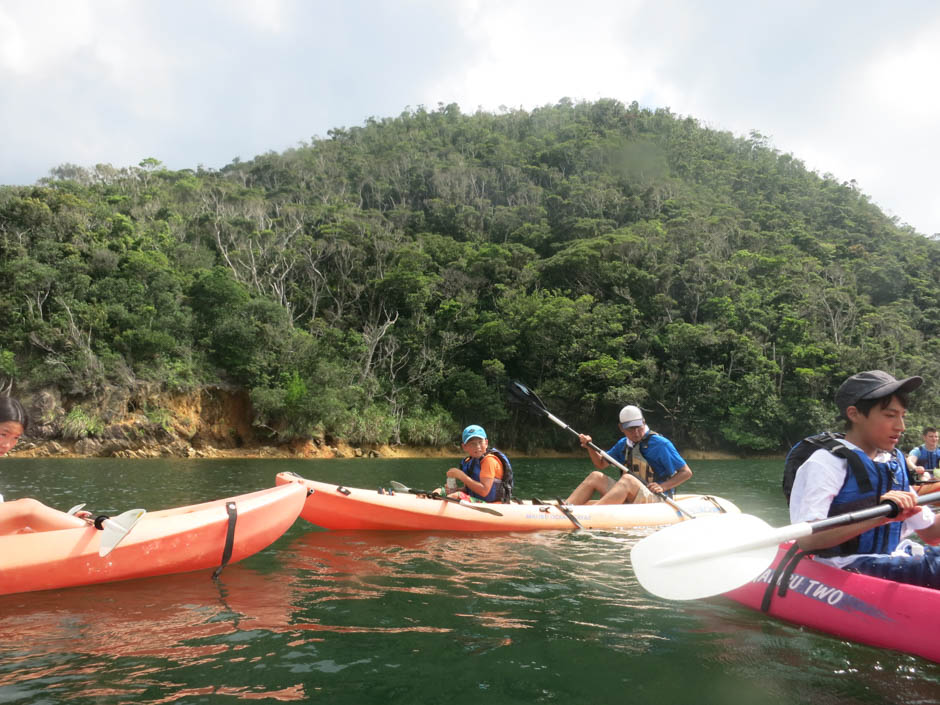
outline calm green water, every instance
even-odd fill
[[[411,533],[323,532],[301,521],[269,549],[227,569],[216,584],[207,572],[0,598],[0,703],[235,703],[242,701],[347,704],[460,703],[748,703],[940,703],[940,666],[913,657],[843,642],[766,619],[722,599],[666,604],[647,595],[634,580],[627,553],[640,534],[621,532],[556,532],[487,536]],[[310,478],[372,488],[394,479],[416,487],[431,486],[450,464],[442,460],[218,461],[27,460],[0,460],[0,491],[9,499],[32,495],[62,509],[83,501],[95,512],[115,512],[136,506],[158,509],[228,496],[272,485],[276,471],[292,470]],[[717,493],[775,524],[788,523],[779,488],[780,461],[697,461],[689,490]],[[564,496],[590,468],[584,460],[520,460],[514,464],[521,495]]]

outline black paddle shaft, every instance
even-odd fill
[[[458,504],[460,506],[477,511],[490,514],[497,516],[503,516],[503,513],[489,507],[468,502],[466,503],[462,502],[458,499],[439,494],[433,491],[423,490],[408,488],[406,492],[431,499]]]
[[[860,522],[883,516],[896,517],[900,511],[900,507],[889,499],[872,507],[815,521],[809,522],[813,534],[819,533],[828,529]],[[920,506],[940,500],[940,492],[935,492],[919,496],[916,504]]]
[[[581,434],[566,423],[548,411],[541,399],[530,389],[525,385],[517,381],[511,381],[508,387],[509,392],[518,399],[527,403],[558,426],[580,438]],[[610,464],[625,473],[629,473],[629,469],[591,441],[587,445],[595,451]],[[656,497],[670,505],[673,509],[691,519],[695,517],[682,508],[663,493],[654,493]]]

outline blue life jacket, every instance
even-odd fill
[[[495,479],[488,494],[484,496],[478,495],[467,485],[466,492],[472,496],[487,502],[497,502],[508,503],[511,499],[514,482],[513,474],[510,462],[506,455],[495,448],[490,448],[484,456],[478,459],[467,457],[461,463],[460,469],[476,482],[480,482],[481,466],[482,459],[488,455],[494,455],[502,462],[503,472],[503,479]]]
[[[940,447],[932,451],[928,451],[925,445],[921,445],[919,448],[920,453],[917,459],[917,465],[924,468],[926,470],[933,470],[940,466]]]
[[[876,505],[882,495],[891,490],[902,490],[907,492],[910,488],[906,462],[901,452],[895,449],[889,462],[876,463],[861,450],[848,449],[860,458],[867,473],[867,482],[862,478],[861,486],[855,472],[847,472],[844,484],[833,500],[829,510],[829,517]],[[817,551],[817,555],[828,557],[861,554],[890,554],[895,550],[901,539],[902,522],[891,522],[869,530],[837,546]]]

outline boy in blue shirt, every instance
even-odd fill
[[[917,471],[917,480],[933,480],[934,471],[940,467],[940,448],[938,448],[938,442],[940,435],[935,427],[926,427],[923,432],[924,444],[912,450],[908,456],[908,465],[911,469]],[[923,478],[919,475],[929,472],[931,476]]]
[[[641,411],[637,406],[627,405],[620,411],[619,426],[624,436],[606,453],[632,470],[634,455],[638,453],[652,472],[653,479],[646,485],[633,475],[624,473],[617,481],[602,472],[609,464],[600,454],[588,445],[592,439],[589,435],[579,434],[581,446],[587,449],[592,462],[597,469],[588,475],[569,496],[565,503],[575,505],[588,503],[596,491],[601,495],[596,504],[646,503],[657,501],[656,494],[661,493],[672,496],[676,487],[692,477],[692,471],[669,439],[650,430],[646,424]]]

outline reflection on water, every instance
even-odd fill
[[[222,581],[213,581],[200,574],[170,576],[129,582],[0,598],[0,637],[4,657],[0,666],[0,702],[16,701],[7,695],[8,688],[29,702],[42,702],[42,696],[60,691],[86,698],[114,697],[177,686],[173,679],[166,680],[168,669],[187,669],[206,664],[252,662],[262,658],[238,655],[245,648],[242,636],[254,630],[283,631],[288,627],[291,613],[288,583],[235,565],[224,572]],[[301,699],[302,684],[278,694],[279,699]],[[272,696],[265,688],[252,687],[246,694]]]
[[[721,599],[666,604],[640,590],[628,563],[629,548],[642,534],[613,531],[486,535],[317,531],[301,521],[267,551],[226,569],[217,583],[206,572],[0,598],[0,703],[220,703],[241,701],[352,703],[605,703],[622,701],[648,703],[936,703],[940,692],[940,667],[912,657],[846,643],[766,619]],[[187,465],[182,476],[175,465],[147,464],[147,475],[121,489],[115,505],[160,507],[203,500],[266,486],[281,469],[310,474],[310,464],[290,466],[282,461],[266,464]],[[695,475],[714,480],[714,491],[779,524],[776,468],[768,466],[766,481],[750,463],[698,464]],[[320,479],[334,481],[354,466],[359,486],[378,486],[393,478],[420,486],[436,465],[386,466],[380,461],[372,465],[328,464]],[[519,478],[534,494],[558,495],[582,475],[583,465],[558,463],[538,467],[521,463]],[[110,467],[101,480],[90,467],[83,474],[67,464],[65,475],[78,485],[57,490],[63,497],[104,497],[120,466]],[[21,475],[38,486],[52,486],[63,473],[53,464]],[[7,492],[16,497],[17,475],[0,466]]]
[[[204,697],[305,699],[309,689],[326,690],[330,684],[310,675],[337,676],[348,670],[358,678],[375,669],[376,658],[393,656],[382,668],[407,669],[410,654],[449,654],[454,669],[463,659],[512,648],[520,632],[538,631],[533,641],[576,640],[609,650],[644,651],[643,644],[660,638],[652,627],[624,635],[617,616],[612,622],[602,616],[638,606],[654,611],[664,608],[643,604],[624,558],[629,543],[615,536],[562,533],[503,535],[438,535],[417,533],[327,532],[312,531],[294,536],[278,548],[278,570],[265,574],[242,565],[230,566],[216,582],[199,573],[0,598],[0,638],[4,656],[0,672],[0,702],[40,702],[52,694],[101,702],[185,702]],[[533,654],[519,668],[538,671],[549,667]],[[372,638],[369,649],[349,648],[344,638]],[[422,640],[429,635],[447,640],[429,650]],[[422,669],[437,670],[433,662],[422,663]]]

